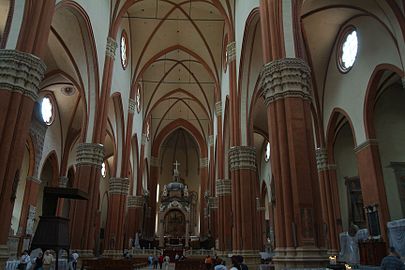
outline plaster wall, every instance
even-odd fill
[[[336,45],[333,51],[330,60],[326,79],[324,101],[323,99],[324,113],[324,126],[326,127],[329,119],[334,108],[339,107],[346,111],[351,119],[354,127],[357,145],[363,143],[366,139],[363,121],[363,105],[369,79],[375,67],[380,64],[387,63],[401,67],[400,58],[394,43],[391,37],[381,25],[375,20],[368,17],[358,17],[348,22],[356,27],[359,41],[358,52],[356,60],[352,68],[349,72],[344,74],[339,71],[336,64]]]
[[[374,116],[376,135],[379,145],[380,155],[383,174],[389,209],[391,220],[394,220],[404,218],[404,213],[405,209],[401,209],[397,181],[394,171],[390,166],[389,168],[391,162],[405,162],[405,143],[403,138],[405,137],[405,106],[404,108],[405,94],[401,84],[396,84],[385,90],[385,91],[379,99],[376,104]]]
[[[18,231],[18,227],[20,220],[21,213],[24,196],[25,191],[26,179],[28,175],[29,165],[29,152],[27,148],[25,146],[24,150],[24,154],[23,161],[21,166],[19,180],[17,188],[16,197],[14,204],[13,213],[12,215],[11,226],[12,231],[16,234]]]
[[[350,177],[358,175],[357,167],[356,158],[354,151],[354,147],[353,136],[349,124],[345,124],[341,129],[337,135],[334,147],[334,156],[336,165],[337,181],[341,214],[343,232],[348,230],[348,225],[349,220],[348,215],[348,203],[347,190],[344,177]]]

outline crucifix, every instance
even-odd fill
[[[175,163],[172,164],[175,165],[174,172],[174,177],[176,181],[179,176],[178,165],[179,167],[180,163],[178,163],[177,159]]]

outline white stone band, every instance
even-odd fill
[[[102,144],[88,143],[82,143],[77,146],[77,155],[76,159],[77,163],[77,166],[86,165],[92,165],[94,166],[101,167],[101,165],[104,160],[104,148]]]
[[[221,196],[230,195],[232,190],[231,185],[231,180],[229,179],[217,179],[216,182],[216,194],[217,196]]]
[[[256,150],[254,147],[248,146],[234,146],[229,149],[229,165],[231,171],[243,169],[247,169],[255,171],[256,169]]]
[[[227,46],[226,51],[227,49],[227,63],[231,63],[229,62],[236,60],[236,42],[230,42]]]
[[[208,140],[208,142],[209,146],[213,146],[214,144],[214,135],[209,135]]]
[[[110,178],[109,183],[109,194],[124,194],[124,195],[128,194],[129,186],[129,182],[128,178],[118,178],[112,177],[114,178]]]
[[[127,199],[127,204],[128,208],[138,208],[143,207],[144,201],[144,197],[142,196],[128,196]]]
[[[204,168],[208,167],[209,163],[209,161],[207,157],[205,158],[200,158],[200,168]]]
[[[0,50],[0,89],[20,93],[36,101],[38,98],[39,85],[43,77],[47,67],[41,59],[31,54],[17,51],[15,50]]]
[[[133,114],[135,113],[136,105],[135,100],[130,98],[129,101],[129,106],[128,104],[129,108],[127,109],[129,109],[129,113]]]
[[[115,59],[115,55],[117,46],[117,42],[112,38],[110,37],[107,38],[106,51],[106,55],[110,57],[114,60]]]
[[[311,73],[310,69],[304,60],[297,58],[286,58],[273,61],[263,66],[260,77],[261,77],[260,86],[261,90],[261,94],[265,99],[265,104],[267,105],[278,99],[289,97],[301,97],[305,99],[312,100],[311,87],[312,87],[311,80]]]
[[[222,115],[222,102],[220,101],[215,103],[215,108],[216,114],[218,117]]]
[[[219,200],[218,197],[209,197],[208,200],[208,204],[210,209],[217,209],[219,204]]]

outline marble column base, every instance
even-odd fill
[[[79,255],[78,263],[77,265],[77,269],[81,269],[82,263],[82,261],[87,259],[94,258],[94,251],[92,250],[86,250],[73,249],[70,251],[70,255],[74,250],[76,250]]]
[[[121,250],[104,250],[103,254],[102,255],[103,257],[121,259],[123,258],[123,251]]]
[[[275,251],[276,254],[273,258],[273,262],[276,270],[287,269],[292,269],[325,268],[329,261],[327,250],[320,249],[315,247],[301,247],[297,248],[277,248]]]
[[[9,257],[9,253],[8,246],[6,245],[0,245],[0,270],[5,270],[6,268],[6,263]]]

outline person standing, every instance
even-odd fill
[[[164,260],[164,257],[162,253],[161,256],[160,254],[158,261],[159,259],[159,263],[160,269],[162,269],[162,265]]]
[[[49,250],[47,250],[46,249],[45,254],[43,257],[43,269],[45,270],[49,270],[51,267],[53,260],[53,256]]]
[[[73,251],[73,253],[71,255],[71,262],[70,266],[71,268],[69,269],[73,270],[76,270],[78,260],[79,256],[80,255],[76,252],[78,251]]]
[[[41,252],[37,255],[39,256],[35,258],[35,265],[33,269],[36,270],[41,270],[45,269],[43,267],[43,262],[44,258],[43,257],[43,253]]]
[[[398,253],[395,249],[394,247],[390,247],[390,253],[385,257],[383,259],[381,263],[381,270],[405,270],[405,265],[400,259],[400,257]]]
[[[168,270],[169,268],[170,258],[167,254],[164,258],[163,267],[164,265],[164,270]]]
[[[28,250],[24,250],[24,251],[20,259],[20,262],[18,266],[18,269],[25,270],[27,269],[27,266],[31,259],[30,258],[29,253],[28,255]]]

